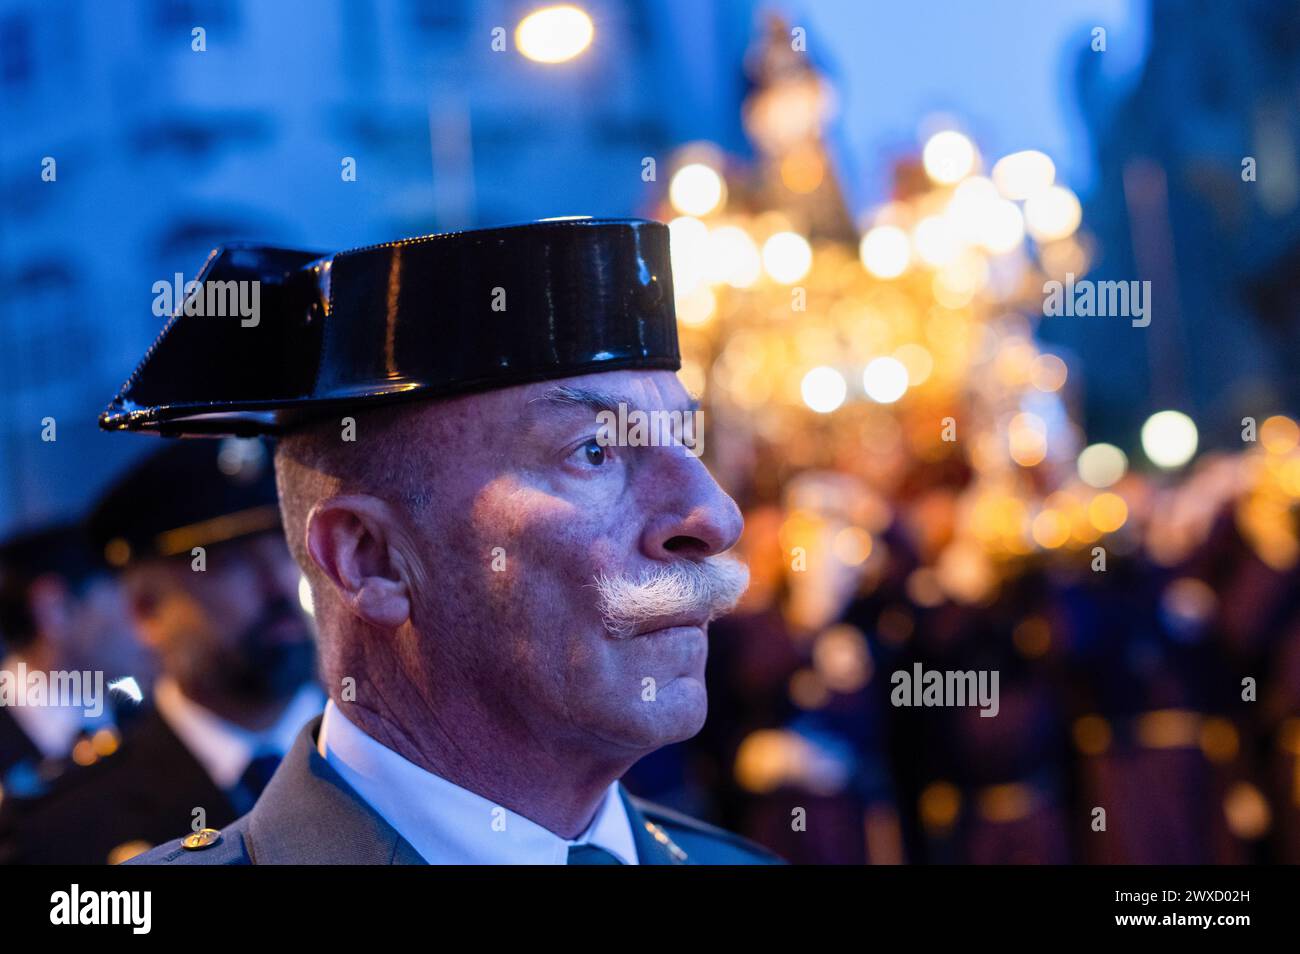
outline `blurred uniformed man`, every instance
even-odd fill
[[[329,705],[301,735],[253,811],[228,827],[180,838],[136,860],[145,863],[476,863],[607,864],[767,863],[775,856],[735,836],[629,797],[618,780],[641,756],[698,732],[705,716],[706,626],[735,602],[745,585],[745,569],[725,554],[740,534],[741,516],[692,449],[604,422],[649,414],[685,424],[694,407],[674,372],[680,367],[666,226],[654,222],[569,219],[415,239],[333,255],[242,247],[217,250],[201,277],[200,289],[258,287],[260,315],[176,316],[100,421],[103,427],[179,435],[277,433],[276,468],[287,540],[312,585]]]
[[[148,704],[133,718],[118,749],[64,773],[41,798],[8,799],[0,809],[0,861],[11,863],[118,863],[188,828],[227,824],[251,806],[302,726],[320,711],[324,698],[316,682],[313,636],[299,602],[300,574],[281,537],[269,454],[257,441],[174,441],[133,468],[101,499],[90,519],[91,532],[109,562],[118,568],[129,614],[141,640],[155,652],[160,672]]]
[[[0,693],[0,798],[35,794],[64,766],[76,743],[96,731],[113,732],[113,716],[103,689],[109,681],[128,676],[147,686],[152,662],[132,634],[119,588],[107,566],[97,560],[83,526],[70,522],[29,529],[0,543],[0,672],[15,681],[25,673],[98,674],[98,697],[92,707],[41,700],[40,704],[8,704]]]

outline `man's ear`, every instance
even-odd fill
[[[332,583],[342,603],[358,618],[381,629],[394,630],[410,618],[411,604],[403,557],[395,548],[403,536],[400,519],[392,507],[380,498],[358,494],[337,496],[318,502],[307,517],[306,540],[308,555]]]

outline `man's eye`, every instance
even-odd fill
[[[593,467],[599,467],[608,462],[610,456],[607,448],[601,445],[597,439],[592,438],[575,449],[574,455],[580,462]]]

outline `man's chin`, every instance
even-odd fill
[[[619,718],[610,720],[605,731],[598,733],[606,740],[646,754],[662,747],[691,738],[701,730],[707,716],[707,695],[703,681],[693,677],[678,677],[666,685],[657,688],[652,694],[648,691],[642,693],[641,700],[629,711],[622,712]]]

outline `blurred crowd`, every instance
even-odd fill
[[[629,784],[747,835],[800,863],[1234,863],[1300,861],[1300,611],[1295,586],[1300,557],[1300,427],[1285,412],[1294,379],[1251,350],[1255,325],[1291,327],[1295,311],[1282,300],[1256,310],[1220,250],[1239,236],[1225,210],[1262,201],[1237,174],[1235,145],[1211,151],[1203,128],[1184,138],[1151,130],[1238,107],[1205,103],[1174,78],[1173,63],[1220,31],[1258,40],[1266,27],[1225,15],[1200,31],[1180,31],[1172,5],[1157,7],[1155,45],[1143,83],[1119,118],[1086,102],[1098,139],[1123,141],[1123,151],[1102,150],[1103,183],[1087,206],[1101,213],[1094,232],[1047,154],[1030,149],[995,159],[950,116],[939,121],[916,152],[893,155],[890,195],[852,222],[833,171],[823,120],[836,100],[834,86],[785,42],[786,26],[774,20],[747,59],[752,85],[742,115],[756,155],[747,165],[699,148],[684,149],[658,214],[671,222],[686,379],[701,392],[712,418],[711,466],[747,512],[743,549],[754,579],[743,607],[712,629],[709,721],[699,738],[641,762]],[[1161,285],[1150,328],[1122,318],[1047,318],[1050,282],[1154,275],[1124,256],[1131,240],[1136,258],[1178,257],[1189,289],[1180,312],[1173,282]],[[998,716],[970,706],[897,706],[894,675],[920,671],[998,673]],[[1253,57],[1214,56],[1215,68],[1271,95]],[[1264,255],[1256,266],[1290,289],[1295,269]],[[1210,164],[1224,186],[1209,196],[1191,173]],[[1088,436],[1098,425],[1124,448]],[[1269,210],[1276,231],[1295,218]],[[1189,290],[1204,279],[1217,294]]]
[[[709,721],[700,737],[639,763],[628,783],[648,795],[698,811],[802,863],[1241,863],[1300,861],[1300,613],[1295,566],[1271,566],[1243,535],[1238,520],[1249,469],[1269,464],[1263,454],[1207,457],[1187,483],[1166,489],[1130,476],[1125,495],[1141,501],[1122,536],[1106,541],[1105,562],[1047,551],[1026,558],[991,594],[969,603],[948,597],[926,568],[951,539],[963,474],[925,473],[887,507],[846,474],[804,475],[775,501],[750,507],[742,545],[754,579],[743,606],[712,629]],[[1000,708],[993,719],[973,707],[895,706],[891,675],[919,663],[927,669],[999,672]],[[841,534],[866,519],[880,521],[872,553],[854,567]],[[788,545],[800,522],[816,525],[806,567]]]

